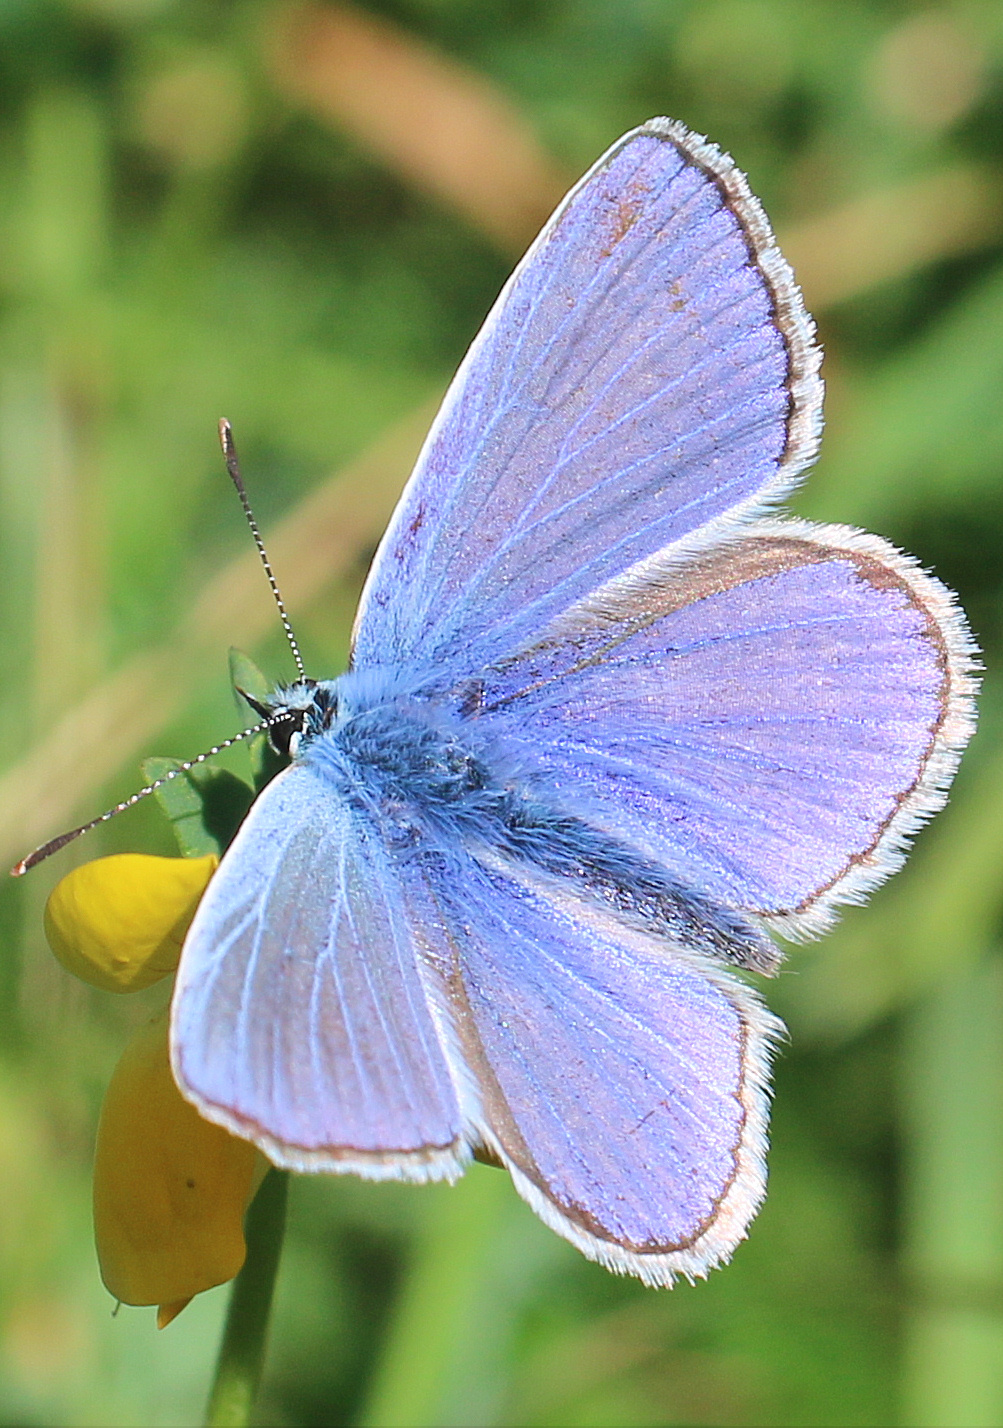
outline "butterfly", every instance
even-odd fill
[[[973,723],[973,644],[951,592],[878,537],[774,514],[816,453],[821,427],[820,350],[796,284],[746,179],[719,148],[675,122],[657,118],[621,138],[568,195],[512,275],[457,373],[373,562],[356,617],[350,667],[340,678],[279,686],[266,703],[273,742],[291,761],[258,797],[209,886],[185,943],[172,1010],[172,1064],[178,1084],[205,1117],[254,1142],[280,1167],[414,1181],[455,1180],[475,1156],[505,1167],[536,1214],[590,1258],[656,1286],[703,1274],[732,1254],[764,1197],[770,1050],[781,1028],[745,975],[775,972],[782,956],[770,933],[796,938],[823,931],[840,903],[857,902],[901,864],[908,837],[941,803]]]

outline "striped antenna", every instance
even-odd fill
[[[238,458],[230,422],[224,418],[219,421],[219,435],[227,469],[238,494],[276,604],[281,621],[301,679],[306,679],[305,666],[282,598],[240,473]]]
[[[11,876],[22,876],[30,869],[83,834],[131,807],[172,780],[198,766],[230,747],[268,729],[272,721],[264,720],[211,748],[191,760],[179,764],[162,777],[151,783],[97,817],[70,831],[62,834],[37,848],[11,869]]]
[[[179,764],[164,776],[151,783],[97,817],[41,845],[11,869],[11,876],[20,876],[85,833],[129,808],[170,781],[198,766],[232,746],[269,729],[276,720],[266,719],[221,742],[191,760]],[[219,436],[228,472],[237,491],[263,566],[301,679],[306,679],[305,667],[255,518],[242,479],[231,426],[228,420],[222,419],[219,424]]]

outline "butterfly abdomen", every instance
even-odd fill
[[[513,791],[494,844],[514,859],[527,862],[546,873],[572,882],[591,899],[596,899],[627,920],[678,945],[713,952],[732,963],[768,974],[776,970],[782,957],[769,936],[747,922],[737,911],[719,906],[677,882],[666,869],[578,817],[548,805],[529,794]]]

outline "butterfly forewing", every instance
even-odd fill
[[[511,279],[460,369],[377,556],[357,617],[354,666],[470,661],[518,647],[564,608],[638,562],[786,490],[815,451],[821,396],[810,321],[760,208],[729,159],[675,123],[655,121],[615,144],[561,207]]]
[[[411,934],[400,908],[400,892],[385,847],[361,814],[336,797],[328,783],[308,768],[294,768],[278,778],[259,798],[209,887],[186,941],[172,1012],[173,1063],[178,1082],[207,1117],[258,1143],[275,1162],[297,1169],[350,1169],[371,1177],[452,1178],[467,1158],[455,1085],[441,1045],[441,1029]]]

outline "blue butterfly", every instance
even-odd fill
[[[951,593],[878,537],[770,514],[815,456],[821,427],[820,351],[798,289],[746,180],[724,153],[675,122],[657,118],[618,141],[567,197],[514,273],[461,366],[377,554],[358,608],[350,671],[333,681],[299,680],[267,701],[273,739],[293,760],[258,798],[209,887],[185,944],[172,1013],[172,1061],[178,1084],[206,1117],[253,1141],[279,1166],[417,1181],[458,1178],[474,1154],[504,1166],[540,1217],[592,1259],[656,1285],[703,1273],[731,1255],[764,1196],[769,1050],[780,1025],[734,968],[773,972],[781,956],[769,933],[814,934],[898,867],[909,835],[941,802],[973,723],[972,642]]]

